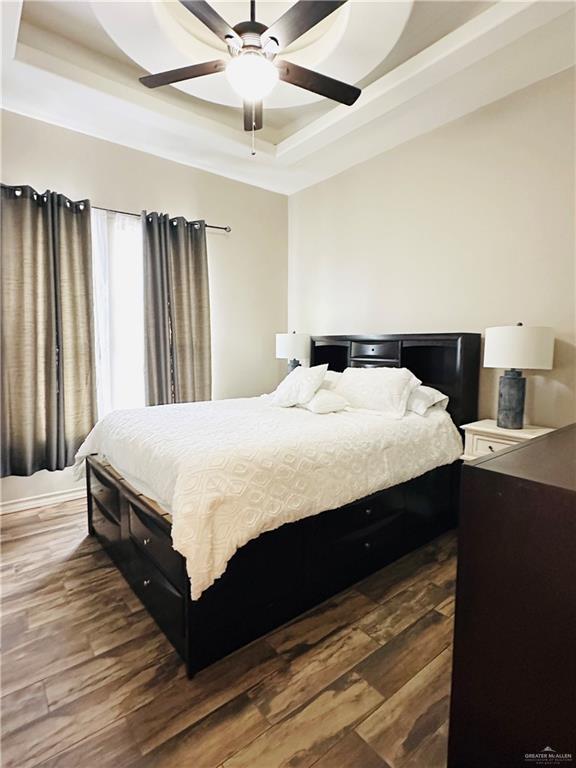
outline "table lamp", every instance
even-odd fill
[[[485,332],[484,367],[506,369],[499,382],[497,426],[509,429],[523,429],[526,380],[522,375],[522,369],[531,369],[550,370],[553,366],[554,334],[551,327],[529,327],[520,323],[515,326],[504,326],[487,328]]]
[[[288,366],[289,372],[299,366],[301,361],[310,358],[310,335],[295,332],[291,333],[286,333],[276,334],[276,359],[286,359],[289,361]]]

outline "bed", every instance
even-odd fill
[[[385,420],[377,414],[357,412],[319,415],[297,408],[276,408],[263,397],[112,413],[85,443],[89,533],[96,536],[185,662],[190,676],[210,663],[303,612],[455,524],[460,444],[455,427],[476,418],[480,340],[477,334],[398,335],[313,337],[311,348],[311,365],[324,363],[337,372],[349,367],[406,367],[426,383],[449,395],[449,413],[433,408],[424,416],[410,415],[398,421]]]

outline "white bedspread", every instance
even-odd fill
[[[199,403],[161,406],[112,412],[97,424],[82,445],[75,460],[78,466],[88,454],[101,454],[141,492],[153,499],[173,515],[173,546],[186,558],[193,599],[197,599],[223,572],[237,549],[262,533],[292,522],[345,504],[458,459],[462,452],[461,438],[447,412],[432,407],[425,416],[411,414],[397,421],[376,413],[356,411],[318,415],[299,408],[280,408],[269,405],[264,397]]]

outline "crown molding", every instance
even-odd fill
[[[2,105],[4,109],[269,190],[288,195],[315,184],[405,142],[574,65],[574,2],[499,2],[364,89],[359,101],[351,108],[339,106],[278,143],[257,139],[257,156],[251,157],[247,134],[217,120],[195,113],[187,103],[142,90],[132,72],[111,66],[111,62],[48,33],[37,29],[27,31],[24,42],[16,43],[20,26],[22,0],[1,4],[3,26]]]

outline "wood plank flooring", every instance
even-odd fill
[[[94,539],[87,536],[85,502],[77,501],[2,515],[2,765],[7,768],[157,768],[180,766],[205,768],[444,768],[446,755],[456,553],[455,535],[449,534],[398,561],[303,616],[189,679],[179,658]]]

